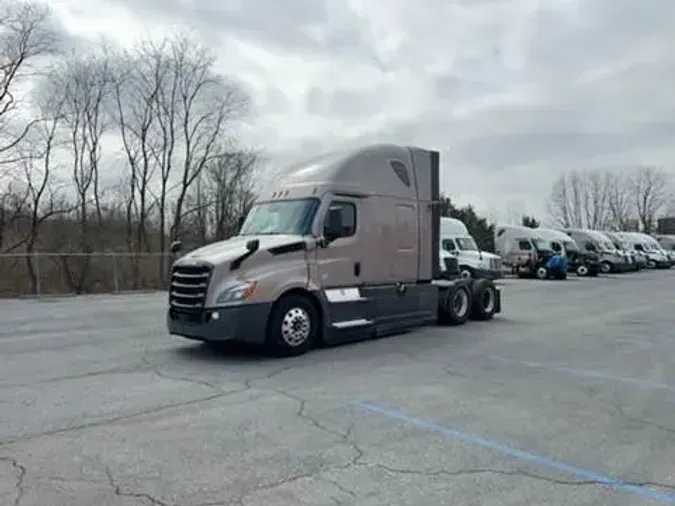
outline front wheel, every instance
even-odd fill
[[[319,315],[313,303],[306,297],[299,295],[288,295],[281,298],[275,305],[269,319],[265,344],[267,351],[274,356],[283,357],[297,356],[306,353],[315,343],[319,334]]]
[[[601,264],[601,272],[604,274],[608,274],[612,272],[612,265],[610,262],[604,261]]]
[[[460,274],[463,279],[471,279],[475,277],[473,269],[467,266],[460,266]]]
[[[585,265],[579,265],[576,270],[576,273],[577,275],[582,277],[590,275],[589,274],[589,270],[587,266]]]
[[[545,266],[541,266],[537,268],[536,273],[536,277],[541,280],[543,280],[548,279],[549,275],[549,271]]]

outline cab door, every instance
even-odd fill
[[[323,228],[325,232],[331,211],[338,211],[341,216],[341,230],[337,237],[333,237],[329,244],[315,249],[317,275],[318,279],[331,312],[335,312],[332,306],[346,307],[362,299],[358,287],[360,282],[363,252],[362,245],[365,231],[359,225],[359,212],[362,208],[363,200],[355,198],[340,196],[332,196],[330,201],[323,214]],[[335,314],[330,317],[335,322]]]

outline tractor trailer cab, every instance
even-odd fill
[[[625,272],[633,269],[629,259],[619,251],[609,239],[602,233],[598,231],[587,229],[566,229],[564,232],[574,240],[584,251],[598,255],[600,263],[600,271],[604,274],[621,272]]]
[[[518,225],[496,225],[495,230],[495,246],[497,253],[501,255],[505,264],[510,266],[513,273],[521,277],[536,277],[542,279],[564,279],[567,275],[567,261],[561,246],[558,242],[558,251],[553,250],[555,246],[549,238],[542,238],[535,229]]]
[[[651,269],[658,268],[669,268],[671,263],[666,252],[660,246],[656,240],[645,234],[634,232],[617,232],[616,235],[621,238],[624,243],[632,250],[645,257],[647,262],[647,266]]]
[[[263,345],[275,356],[288,356],[302,354],[318,343],[328,344],[396,333],[421,325],[443,322],[464,323],[468,318],[490,319],[501,310],[501,293],[490,280],[464,280],[441,268],[454,265],[447,258],[441,263],[440,226],[439,152],[420,148],[391,145],[371,145],[356,149],[331,153],[289,167],[279,173],[272,184],[263,190],[248,214],[237,236],[199,248],[177,259],[172,266],[167,323],[169,334],[202,341],[240,341]]]
[[[464,223],[460,220],[448,217],[440,217],[440,232],[441,248],[457,258],[461,275],[466,278],[480,278],[497,279],[502,277],[501,259],[498,255],[480,250]]]
[[[551,249],[555,252],[563,255],[567,260],[569,272],[573,272],[580,276],[597,276],[599,269],[599,256],[594,253],[582,251],[574,240],[566,234],[557,230],[542,227],[533,229],[538,238],[544,240],[549,241]]]
[[[619,252],[628,258],[635,271],[638,271],[644,268],[647,268],[647,258],[645,254],[640,254],[636,251],[631,251],[624,241],[618,236],[616,232],[606,231],[601,231],[614,245]]]

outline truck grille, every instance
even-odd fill
[[[171,282],[169,296],[169,304],[171,309],[176,312],[185,313],[199,313],[203,308],[205,303],[209,281],[212,273],[212,266],[203,265],[175,265],[172,269]]]

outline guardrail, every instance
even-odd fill
[[[0,254],[0,297],[10,297],[107,293],[116,293],[134,291],[161,290],[166,289],[169,268],[173,257],[170,253],[151,252],[147,253],[107,252],[76,253],[42,252],[12,253]]]

